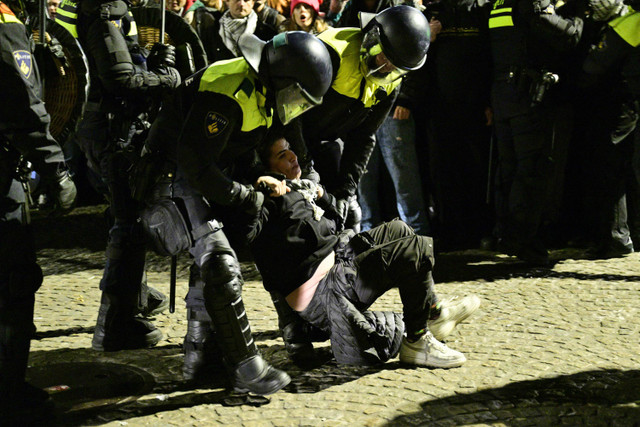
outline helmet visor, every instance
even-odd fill
[[[386,85],[392,83],[407,74],[409,71],[399,68],[392,63],[383,52],[382,46],[380,38],[379,28],[375,27],[367,32],[362,42],[361,59],[361,67],[365,78],[379,85]]]
[[[303,113],[314,107],[322,102],[322,97],[315,97],[309,94],[306,90],[301,87],[299,83],[296,82],[276,92],[276,102],[277,112],[281,122],[285,125],[295,118],[299,116]]]

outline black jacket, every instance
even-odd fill
[[[25,26],[17,20],[6,4],[0,3],[0,92],[4,98],[0,105],[0,195],[6,194],[7,186],[13,177],[19,155],[23,155],[29,161],[43,178],[52,177],[64,161],[60,147],[49,132],[50,118],[41,97],[41,89],[36,64],[31,52],[31,44]]]
[[[270,292],[276,291],[283,295],[288,295],[311,277],[324,258],[331,253],[338,240],[335,221],[337,214],[335,207],[335,198],[326,191],[321,199],[316,200],[316,204],[326,212],[319,220],[314,219],[312,205],[297,191],[293,191],[281,197],[266,198],[259,216],[248,237],[254,260],[262,276],[265,288]]]
[[[220,25],[219,21],[224,13],[212,8],[202,7],[195,10],[192,24],[200,38],[206,51],[209,63],[229,59],[236,57],[225,45],[219,34]],[[277,33],[276,29],[258,19],[254,34],[262,40],[267,41],[274,37]]]

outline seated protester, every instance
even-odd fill
[[[264,41],[268,41],[277,34],[276,28],[261,21],[254,9],[254,0],[226,0],[226,11],[203,7],[196,9],[191,24],[196,30],[203,44],[210,63],[242,56],[237,43],[242,34],[253,34]]]
[[[323,0],[293,0],[291,3],[291,9],[290,18],[285,21],[279,28],[279,32],[290,31],[301,31],[310,32],[316,36],[328,28],[328,26],[320,12],[320,5]]]
[[[320,186],[308,180],[301,180],[301,169],[286,140],[276,134],[268,138],[261,150],[263,163],[273,172],[284,175],[288,188],[285,194],[272,192],[266,199],[253,228],[248,236],[253,256],[267,290],[285,295],[286,302],[305,320],[329,334],[334,356],[339,363],[363,365],[386,361],[400,353],[401,362],[429,367],[450,368],[462,365],[466,360],[463,354],[448,347],[439,341],[451,333],[456,325],[471,315],[481,304],[476,296],[465,297],[456,304],[439,301],[432,287],[433,247],[431,238],[418,235],[402,221],[395,220],[356,235],[351,231],[336,235],[336,221],[339,216],[335,206],[335,199]],[[396,313],[367,311],[369,307],[387,291],[398,286],[403,304],[404,320]]]

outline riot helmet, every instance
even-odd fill
[[[300,31],[293,31],[279,34],[269,41],[265,43],[252,34],[243,34],[240,38],[238,44],[243,55],[253,70],[257,72],[260,79],[265,86],[275,94],[275,102],[278,115],[282,123],[286,124],[299,115],[321,103],[324,95],[331,85],[333,74],[332,65],[329,53],[325,45],[316,36]]]
[[[430,43],[430,29],[427,19],[418,9],[410,6],[401,5],[388,8],[375,15],[363,29],[364,36],[361,47],[361,69],[366,78],[380,85],[388,84],[396,80],[412,70],[418,69],[425,63],[427,51]]]

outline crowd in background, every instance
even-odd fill
[[[436,238],[436,250],[441,251],[481,247],[511,253],[498,245],[502,238],[500,200],[498,140],[494,127],[491,94],[493,66],[488,26],[492,3],[479,1],[435,1],[423,4],[408,2],[421,9],[430,22],[432,40],[426,65],[408,76],[390,116],[377,132],[377,143],[358,191],[358,200],[363,212],[362,225],[364,230],[398,215],[421,234]],[[633,238],[640,239],[640,204],[634,164],[638,163],[633,132],[614,145],[589,127],[598,126],[600,109],[587,111],[594,104],[612,105],[611,94],[606,89],[620,84],[619,77],[606,76],[597,83],[588,82],[580,75],[584,58],[598,41],[606,20],[594,19],[587,3],[576,1],[555,4],[555,14],[584,17],[585,29],[578,45],[570,49],[560,48],[561,42],[541,47],[554,59],[549,70],[559,77],[559,82],[549,89],[545,97],[553,140],[545,139],[548,163],[536,168],[547,171],[536,178],[544,196],[537,198],[540,224],[534,242],[528,241],[524,245],[544,247],[578,246],[590,249],[589,254],[595,257],[616,256],[633,251]],[[253,33],[266,41],[281,31],[300,30],[318,34],[330,27],[360,26],[359,12],[374,13],[401,2],[384,0],[307,0],[229,1],[173,0],[166,3],[167,9],[179,14],[197,30],[211,62],[239,55],[232,43],[220,45],[219,29],[230,9],[237,19],[257,15]],[[610,7],[622,8],[622,1],[612,1]],[[153,0],[143,1],[142,5],[151,6]],[[524,260],[533,260],[525,253]]]

